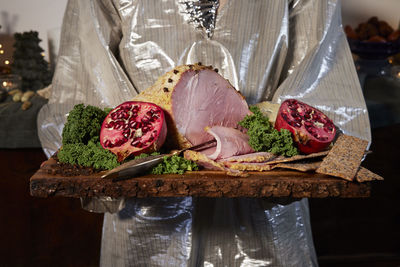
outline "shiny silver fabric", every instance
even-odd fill
[[[220,73],[242,92],[249,104],[267,100],[278,102],[290,97],[298,98],[324,111],[343,132],[370,140],[370,129],[367,111],[354,66],[341,26],[340,5],[336,0],[259,1],[219,0],[217,13],[203,13],[214,18],[214,24],[201,24],[197,13],[194,17],[183,0],[141,0],[88,1],[70,0],[64,19],[58,62],[53,82],[53,91],[49,104],[42,109],[38,119],[39,135],[46,154],[51,155],[60,147],[62,128],[69,110],[77,103],[91,104],[103,107],[114,106],[129,99],[152,84],[158,77],[177,65],[198,62],[218,68]],[[101,266],[318,266],[311,235],[307,200],[276,204],[264,199],[203,199],[187,197],[181,198],[127,199],[119,213],[105,213],[101,258]],[[84,205],[95,211],[99,206],[84,200]],[[109,211],[121,206],[115,201],[110,205],[104,205]],[[208,35],[207,26],[213,33]]]

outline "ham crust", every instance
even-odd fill
[[[195,64],[191,65],[181,65],[168,72],[162,76],[149,88],[145,90],[135,97],[134,100],[139,101],[143,101],[155,103],[164,110],[166,117],[168,129],[167,141],[170,148],[185,148],[190,147],[212,139],[212,137],[204,133],[205,126],[213,126],[218,125],[230,127],[236,127],[238,122],[250,113],[248,106],[243,96],[225,79],[213,70],[211,66],[204,66],[200,64]]]

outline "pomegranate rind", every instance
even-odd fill
[[[289,99],[282,102],[278,112],[274,127],[278,130],[285,129],[289,130],[292,134],[293,139],[298,148],[302,153],[307,154],[316,153],[325,150],[331,143],[335,137],[336,133],[336,129],[331,119],[328,118],[324,113],[317,109],[307,104],[297,100],[293,99]],[[301,119],[302,120],[297,122],[302,125],[296,126],[290,125],[288,121],[283,116],[289,117],[289,122],[292,116],[287,114],[291,112],[288,106],[292,102],[296,103],[305,108],[306,109],[313,110],[315,117],[323,118],[324,123],[317,122],[313,122],[312,119],[307,119],[303,116],[300,115]],[[318,126],[318,131],[322,133],[321,137],[317,138],[308,131],[304,125],[305,121],[312,122],[316,128]],[[332,129],[328,131],[323,128],[327,125]],[[320,139],[323,138],[324,140]]]
[[[103,121],[100,133],[100,142],[103,148],[109,150],[117,156],[118,163],[130,156],[138,155],[144,153],[151,153],[159,150],[165,142],[167,134],[167,126],[164,113],[161,107],[153,103],[138,101],[128,101],[119,105],[110,112]],[[121,121],[122,127],[114,126]],[[116,117],[122,112],[121,118]],[[152,115],[156,117],[151,119]]]

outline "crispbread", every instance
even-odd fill
[[[321,151],[323,152],[319,152],[306,155],[297,155],[290,157],[286,157],[280,156],[275,159],[266,162],[266,164],[273,164],[280,163],[297,161],[301,160],[308,159],[316,158],[325,156],[330,152],[328,151]]]
[[[342,134],[337,140],[332,148],[328,154],[323,160],[320,166],[316,171],[318,173],[325,174],[333,176],[338,177],[351,181],[353,180],[358,170],[363,156],[368,145],[368,141],[352,136]]]
[[[359,182],[364,182],[376,180],[384,180],[384,178],[374,173],[363,167],[360,167],[360,168],[357,173],[355,179]]]
[[[299,161],[299,162],[292,163],[294,162],[288,163],[279,163],[275,166],[279,168],[280,168],[296,170],[304,172],[313,171],[315,171],[320,165],[322,161],[315,161],[311,162],[303,161]]]
[[[228,168],[233,170],[248,171],[268,171],[274,168],[276,166],[274,165],[263,163],[256,163],[236,162],[223,162],[224,165]]]
[[[234,156],[227,158],[222,159],[219,161],[226,162],[249,162],[247,163],[254,162],[266,162],[273,159],[277,158],[277,155],[273,154],[269,152],[255,152],[253,153],[246,154],[244,155]]]

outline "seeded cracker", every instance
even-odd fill
[[[273,164],[280,163],[297,161],[307,159],[311,159],[325,156],[330,152],[328,151],[321,151],[323,152],[319,152],[306,155],[297,155],[290,157],[278,157],[269,161],[265,162],[265,164]]]
[[[363,167],[360,167],[360,168],[356,175],[356,180],[361,183],[362,182],[364,182],[376,180],[384,180],[383,177],[380,176],[374,173]]]
[[[347,180],[352,181],[355,177],[368,144],[368,141],[360,139],[359,138],[342,134],[337,140],[332,148],[328,154],[323,160],[320,167],[315,171],[318,173],[325,174],[337,177],[340,177]]]
[[[274,168],[275,166],[270,164],[260,163],[252,163],[232,162],[224,162],[224,165],[230,169],[234,170],[245,171],[268,171]]]
[[[296,170],[304,172],[313,171],[315,171],[320,165],[322,161],[309,162],[303,161],[298,161],[300,162],[290,163],[279,163],[275,166],[279,168],[280,168]]]

